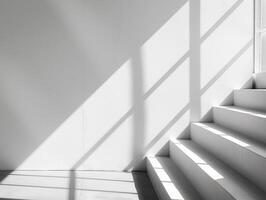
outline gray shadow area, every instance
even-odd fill
[[[148,173],[142,172],[132,172],[133,177],[135,185],[136,188],[138,193],[139,199],[140,200],[159,200],[153,188],[149,178],[147,174]]]
[[[0,148],[0,163],[2,169],[12,169],[18,166],[38,147],[109,78],[119,69],[121,65],[131,57],[161,26],[183,6],[186,0],[174,1],[162,5],[159,0],[121,2],[117,0],[110,2],[93,0],[85,2],[80,0],[74,1],[36,1],[26,0],[22,2],[17,0],[12,1],[4,0],[0,2],[0,23],[1,27],[0,40],[0,72],[0,102],[1,117],[0,126],[1,135]],[[142,114],[142,109],[138,103],[135,124],[138,128],[144,126],[143,117],[139,119]],[[136,130],[140,134],[135,140],[141,142],[142,130]],[[132,88],[135,95],[140,95],[137,90],[142,88]],[[134,62],[138,65],[137,56]],[[139,79],[137,71],[135,77]],[[84,36],[84,32],[90,34]],[[140,99],[136,96],[135,100]]]

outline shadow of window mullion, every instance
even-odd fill
[[[133,130],[132,135],[133,133],[132,139],[133,137],[132,148],[132,160],[134,160],[140,156],[142,156],[144,152],[145,138],[145,131],[146,126],[144,100],[143,95],[144,97],[144,79],[143,68],[144,68],[142,59],[141,50],[137,50],[133,55],[131,59],[131,63],[132,83],[132,100],[134,109],[133,114]],[[140,166],[135,166],[140,163],[136,163],[135,162],[134,167],[142,167]],[[133,169],[129,169],[127,170],[131,170]]]
[[[190,44],[190,68],[189,72],[190,86],[190,120],[191,122],[200,120],[201,114],[201,99],[200,95],[201,79],[201,51],[200,53],[201,47],[200,35],[201,15],[200,11],[201,5],[201,1],[199,0],[190,0],[189,6],[190,10]]]

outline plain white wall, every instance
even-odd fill
[[[261,68],[260,71],[265,72],[266,72],[266,59],[265,55],[266,49],[266,34],[265,30],[266,26],[266,13],[265,15],[266,9],[266,2],[265,0],[261,0],[256,2],[261,5],[260,8],[260,15],[262,16],[258,16],[256,17],[261,17],[260,20],[260,27],[255,27],[259,30],[257,31],[264,31],[261,35],[258,42],[262,44],[259,44],[257,45],[261,47],[260,52],[256,52],[259,54],[260,54],[261,59],[260,64],[261,64]]]
[[[0,169],[87,169],[110,170],[130,170],[134,167],[141,169],[144,155],[152,155],[158,153],[165,146],[170,137],[188,137],[187,130],[190,122],[199,120],[209,112],[212,106],[222,103],[234,88],[240,88],[251,76],[253,69],[253,2],[249,0],[170,0],[166,1],[156,0],[111,0],[68,1],[62,0],[0,0],[0,7]]]

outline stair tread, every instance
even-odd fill
[[[266,113],[264,112],[263,112],[256,110],[246,108],[235,106],[214,106],[213,108],[223,109],[231,111],[233,111],[246,114],[249,115],[255,116],[261,118],[265,118],[266,120]]]
[[[190,140],[175,140],[170,140],[175,146],[183,151],[185,155],[191,159],[191,161],[198,165],[202,170],[204,172],[212,178],[214,182],[216,182],[226,191],[232,196],[236,199],[242,200],[247,199],[245,200],[265,199],[265,193],[234,170],[226,165],[203,149],[197,144]]]
[[[184,174],[180,171],[173,161],[168,157],[147,157],[148,162],[151,164],[152,168],[155,172],[157,174],[158,178],[168,195],[170,199],[175,199],[180,200],[184,199],[189,200],[200,200],[199,194],[194,188],[191,184],[186,178]]]
[[[210,131],[214,134],[218,135],[223,139],[225,139],[229,141],[238,145],[238,146],[246,149],[266,159],[266,148],[263,144],[246,137],[245,136],[223,127],[214,123],[193,123],[194,125],[199,126],[204,129],[206,129]]]

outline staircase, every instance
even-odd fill
[[[266,200],[266,73],[261,73],[254,76],[254,89],[242,89],[234,91],[234,105],[230,106],[218,106],[213,108],[213,123],[195,123],[191,124],[191,140],[174,139],[170,141],[170,148],[169,157],[147,157],[147,171],[156,192],[160,200],[198,200],[202,199],[209,200]]]

